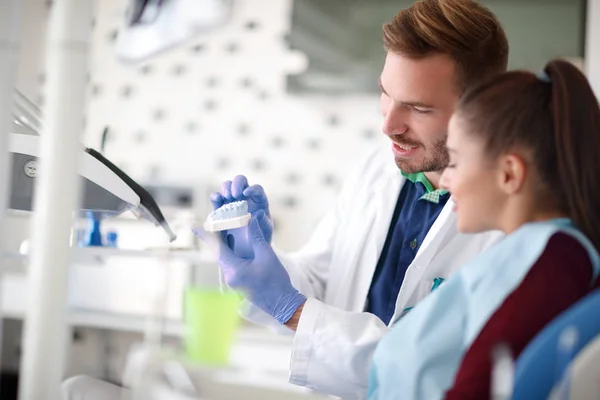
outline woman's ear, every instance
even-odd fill
[[[515,154],[506,154],[498,157],[498,181],[500,190],[506,194],[513,194],[518,192],[523,186],[525,181],[527,170],[527,165],[522,157]]]

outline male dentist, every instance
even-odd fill
[[[383,28],[383,40],[387,55],[380,79],[383,132],[390,140],[390,146],[369,155],[345,184],[334,206],[321,222],[307,244],[297,252],[276,255],[270,245],[273,228],[266,195],[259,185],[250,185],[242,175],[223,183],[221,193],[213,193],[211,199],[215,208],[232,201],[247,200],[253,215],[248,230],[255,256],[251,258],[237,257],[232,249],[237,233],[231,230],[228,241],[219,243],[219,263],[229,286],[243,291],[252,306],[245,317],[258,323],[283,325],[295,332],[289,382],[345,398],[362,398],[366,391],[370,362],[374,349],[391,324],[426,296],[466,262],[499,238],[497,233],[466,235],[457,233],[450,195],[439,187],[439,179],[448,162],[445,144],[447,125],[456,103],[465,89],[476,82],[506,70],[509,49],[504,31],[494,14],[479,2],[470,0],[422,0],[403,10]],[[204,231],[198,235],[211,242]]]

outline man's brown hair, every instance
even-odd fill
[[[474,0],[419,0],[410,7],[399,12],[393,20],[383,25],[383,39],[385,50],[416,59],[435,54],[446,54],[456,62],[457,70],[457,82],[461,92],[470,86],[488,77],[505,71],[507,67],[509,47],[505,32],[494,14],[485,6]]]

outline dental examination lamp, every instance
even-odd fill
[[[130,210],[136,217],[145,219],[163,228],[171,241],[175,240],[176,236],[165,219],[160,209],[153,198],[147,191],[111,162],[95,150],[88,148],[81,148],[82,157],[78,173],[83,178],[80,211],[92,211],[102,216],[115,216]],[[38,174],[38,161],[40,145],[40,136],[27,134],[11,133],[9,139],[9,150],[12,156],[12,171],[9,202],[9,207],[14,210],[32,211],[36,178]]]
[[[151,57],[182,44],[204,33],[210,32],[224,24],[230,16],[232,0],[129,0],[129,7],[124,23],[119,32],[116,43],[116,55],[121,61],[131,63],[141,62]]]
[[[82,158],[78,173],[84,179],[82,183],[83,191],[80,206],[80,211],[91,211],[102,217],[118,215],[130,210],[136,217],[145,219],[164,229],[170,241],[174,241],[176,237],[155,201],[147,191],[101,154],[93,149],[81,147]],[[8,207],[13,210],[32,211],[35,186],[38,170],[38,161],[41,137],[37,134],[43,125],[41,111],[16,89],[13,94],[13,116],[14,120],[13,131],[9,136],[9,150],[12,159]]]

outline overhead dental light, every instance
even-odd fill
[[[116,43],[116,53],[119,59],[125,62],[140,62],[152,56],[177,46],[201,34],[219,27],[228,20],[231,9],[231,0],[130,0],[125,22],[119,32]]]

